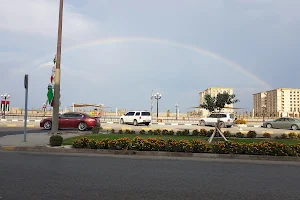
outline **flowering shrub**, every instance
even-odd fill
[[[200,131],[197,129],[196,129],[192,131],[192,135],[195,136],[199,136],[200,135]]]
[[[166,142],[166,151],[175,152],[177,151],[177,147],[178,145],[176,140],[174,139],[168,139]]]
[[[280,137],[280,139],[287,139],[287,134],[281,134]]]
[[[168,131],[168,135],[174,135],[175,134],[173,130],[169,130],[171,131]]]
[[[96,140],[92,139],[91,138],[88,142],[88,148],[93,149],[97,149],[96,142]]]
[[[162,135],[168,135],[169,133],[169,131],[165,129],[163,130],[162,131]]]
[[[157,129],[153,131],[153,135],[161,135],[162,131],[159,129]]]
[[[123,132],[121,128],[118,132],[118,134],[123,134]]]
[[[200,129],[200,131],[199,135],[202,136],[207,136],[207,132],[209,132],[205,129]]]
[[[224,131],[223,134],[225,137],[231,137],[232,136],[230,132],[231,131]]]
[[[141,130],[140,133],[141,134],[145,134],[147,132],[145,130]]]
[[[182,135],[186,136],[189,135],[189,130],[187,129],[181,131],[179,131],[181,130],[177,131],[176,135]]]
[[[256,138],[257,134],[255,131],[250,130],[247,134],[247,138]]]
[[[209,145],[200,140],[196,139],[194,139],[191,144],[193,149],[193,152],[197,153],[201,153],[208,152],[210,148],[209,149]]]
[[[244,138],[244,134],[240,132],[238,132],[238,134],[237,132],[235,136],[238,138]]]
[[[215,129],[209,129],[211,130],[207,131],[206,136],[209,137],[213,134],[214,130]]]
[[[187,140],[180,140],[177,144],[177,151],[180,152],[192,152],[193,148],[189,141]]]
[[[182,132],[183,131],[178,130],[176,133],[176,135],[183,135]]]
[[[297,138],[297,134],[294,132],[292,132],[288,134],[289,138],[292,139],[296,139]]]
[[[198,139],[195,139],[190,142],[187,140],[183,140],[177,141],[174,139],[166,139],[168,140],[153,138],[149,138],[145,139],[137,137],[131,140],[127,138],[112,139],[112,140],[106,138],[100,141],[83,137],[74,141],[72,146],[75,148],[105,149],[120,150],[154,151],[184,152],[203,153],[207,153],[209,152],[219,154],[237,154],[258,155],[281,156],[300,156],[300,145],[290,145],[282,144],[275,142],[266,141],[258,143],[250,143],[250,144],[234,142],[226,141],[220,141],[211,145],[210,145],[205,142]]]
[[[263,134],[263,138],[271,138],[271,137],[270,133],[267,133],[267,132]]]
[[[131,148],[131,140],[130,140],[127,138],[122,138],[118,139],[110,140],[108,143],[108,148],[114,150],[125,150],[129,149],[130,146]]]
[[[106,139],[102,139],[101,141],[96,141],[96,148],[99,149],[108,149],[108,144],[110,140],[108,138],[104,138]]]
[[[76,140],[73,142],[72,146],[76,148],[86,148],[88,146],[89,140],[88,138],[84,137],[83,138]]]

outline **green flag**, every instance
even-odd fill
[[[53,90],[51,85],[49,85],[48,88],[47,96],[49,105],[51,105],[51,103],[53,99],[54,93],[53,95]]]
[[[54,59],[53,58],[53,63],[56,64],[56,55]]]

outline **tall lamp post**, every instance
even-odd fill
[[[162,95],[160,93],[156,93],[155,95],[154,93],[154,97],[157,101],[157,121],[158,119],[158,102],[160,98],[161,100]]]
[[[264,120],[265,116],[265,112],[266,106],[265,104],[263,105],[262,106],[262,112],[263,118],[263,122],[265,122],[265,118]]]
[[[10,99],[10,95],[6,93],[0,96],[2,97],[0,98],[4,99],[3,115],[4,120],[5,118],[5,112],[7,107],[6,103],[7,105],[7,100]]]
[[[176,110],[176,121],[178,118],[178,109],[179,105],[177,103],[175,104]]]
[[[46,110],[47,104],[45,103],[43,103],[42,109],[43,107],[44,117],[46,114]]]
[[[62,34],[62,30],[63,10],[63,0],[60,0],[59,11],[58,33],[57,44],[56,63],[55,71],[54,84],[53,112],[52,121],[52,134],[58,134],[59,122],[58,115],[59,117],[60,98],[60,79],[61,75],[60,73],[61,53]]]

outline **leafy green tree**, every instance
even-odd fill
[[[222,93],[218,93],[216,97],[213,97],[209,94],[205,95],[204,99],[204,103],[199,106],[211,112],[212,112],[216,111],[221,112],[221,110],[225,108],[225,106],[239,102],[238,98],[237,100],[235,94],[230,94],[226,92]]]

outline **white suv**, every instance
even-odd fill
[[[217,122],[218,119],[220,119],[220,126],[221,128],[228,127],[232,127],[236,118],[234,114],[230,113],[212,113],[206,118],[201,118],[199,122],[199,125],[202,126],[207,126],[205,125],[211,126],[215,126]]]
[[[132,111],[128,112],[124,115],[120,117],[120,124],[132,124],[136,126],[139,124],[144,124],[148,126],[151,122],[151,116],[150,112],[146,111]]]

